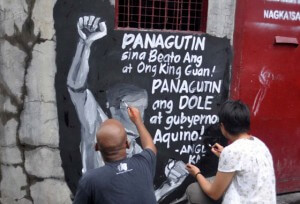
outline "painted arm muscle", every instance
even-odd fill
[[[78,43],[75,56],[74,56],[72,64],[68,74],[67,83],[68,87],[69,87],[76,91],[79,90],[83,89],[86,84],[87,78],[89,71],[89,64],[88,62],[90,54],[90,46],[86,44],[85,44],[83,40],[80,40]]]

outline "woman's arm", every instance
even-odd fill
[[[211,183],[201,174],[199,168],[191,164],[187,164],[186,168],[192,176],[194,176],[202,189],[209,197],[215,200],[218,200],[224,193],[230,184],[232,180],[235,173],[236,172],[222,172],[218,171],[216,175],[215,180]]]

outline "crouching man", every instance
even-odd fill
[[[138,109],[133,107],[128,107],[128,113],[130,118],[137,128],[139,133],[143,150],[141,153],[133,155],[131,158],[127,158],[126,151],[130,144],[128,143],[125,129],[119,121],[114,119],[109,119],[103,122],[97,132],[96,137],[97,139],[96,150],[100,151],[105,162],[105,166],[95,169],[90,170],[80,179],[74,202],[76,204],[86,204],[99,203],[112,204],[116,203],[129,204],[138,204],[142,203],[147,204],[152,204],[156,203],[153,186],[153,179],[155,174],[156,156],[157,150],[153,142],[150,134],[144,125]]]

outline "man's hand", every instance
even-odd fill
[[[194,178],[199,171],[200,173],[200,169],[194,165],[190,164],[186,164],[186,168],[190,175],[192,175]]]
[[[139,123],[142,123],[142,119],[140,113],[138,109],[134,107],[128,107],[128,114],[132,122],[136,125]]]
[[[216,143],[212,146],[211,151],[218,157],[220,157],[220,155],[224,148],[223,146],[217,143]]]
[[[136,126],[139,133],[143,149],[144,149],[148,148],[152,150],[156,156],[157,150],[153,142],[152,138],[150,134],[143,123],[140,113],[138,109],[134,107],[128,107],[128,114],[131,120]]]
[[[105,22],[100,22],[100,18],[98,16],[97,18],[94,16],[83,16],[85,17],[80,17],[77,24],[77,29],[80,36],[82,40],[84,40],[86,44],[91,45],[94,41],[99,39],[107,35],[107,30]]]

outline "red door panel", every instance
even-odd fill
[[[264,0],[237,0],[234,45],[233,79],[231,89],[231,96],[236,99],[240,99],[246,102],[251,110],[252,114],[252,120],[251,133],[260,138],[267,144],[270,149],[273,156],[277,182],[277,192],[280,193],[296,191],[300,191],[300,48],[296,42],[300,42],[300,4],[270,1]],[[286,43],[275,44],[275,36],[281,36],[288,37]]]

